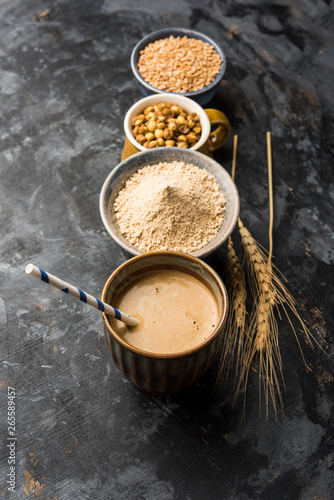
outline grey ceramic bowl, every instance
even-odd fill
[[[206,104],[213,98],[217,91],[226,69],[226,58],[224,53],[217,43],[205,34],[190,29],[180,28],[164,28],[148,35],[141,39],[134,48],[131,57],[131,68],[137,82],[139,88],[145,97],[155,93],[166,94],[166,92],[156,88],[146,82],[141,76],[137,68],[140,53],[149,43],[153,43],[157,40],[170,37],[170,36],[179,37],[187,36],[189,38],[194,38],[200,40],[213,46],[216,52],[220,55],[222,62],[221,70],[213,82],[202,89],[201,90],[179,94],[190,98],[202,105]]]
[[[232,179],[228,173],[221,165],[211,158],[199,152],[174,147],[172,148],[155,148],[138,153],[126,159],[113,169],[105,181],[100,194],[100,213],[104,226],[113,239],[130,255],[138,255],[145,252],[140,250],[130,243],[122,234],[118,226],[115,215],[113,211],[113,206],[119,192],[124,186],[127,180],[142,167],[149,165],[153,165],[163,161],[167,162],[178,161],[191,164],[207,171],[215,177],[226,200],[226,205],[224,221],[216,236],[207,245],[191,254],[199,258],[204,258],[221,246],[232,232],[236,224],[239,213],[239,198],[237,189]]]

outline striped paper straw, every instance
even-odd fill
[[[33,276],[66,293],[109,315],[131,326],[135,326],[138,324],[138,320],[101,301],[66,282],[49,273],[42,270],[32,264],[28,264],[25,269],[26,273]]]

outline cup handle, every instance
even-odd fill
[[[211,125],[218,125],[217,128],[210,133],[208,139],[208,149],[212,152],[218,149],[228,138],[230,134],[231,128],[230,122],[224,113],[218,110],[211,108],[204,110],[208,116]]]

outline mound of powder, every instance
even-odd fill
[[[134,174],[127,182],[116,198],[113,209],[120,229],[124,237],[139,249],[144,251],[155,250],[171,250],[189,253],[200,249],[212,240],[217,233],[223,222],[225,210],[225,199],[214,176],[205,170],[190,164],[175,161],[170,163],[161,163],[144,167]]]

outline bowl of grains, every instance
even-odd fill
[[[166,28],[147,35],[136,44],[131,55],[131,67],[140,89],[145,96],[157,93],[168,93],[181,94],[190,98],[202,105],[207,104],[215,95],[226,68],[226,59],[224,53],[217,43],[207,36],[197,31],[181,28]]]
[[[100,213],[104,226],[112,238],[127,254],[136,255],[150,251],[175,251],[191,254],[199,258],[204,258],[222,245],[234,229],[239,213],[239,198],[237,188],[227,171],[217,162],[203,153],[186,149],[172,147],[151,149],[133,155],[122,162],[111,171],[104,183],[100,195]]]

